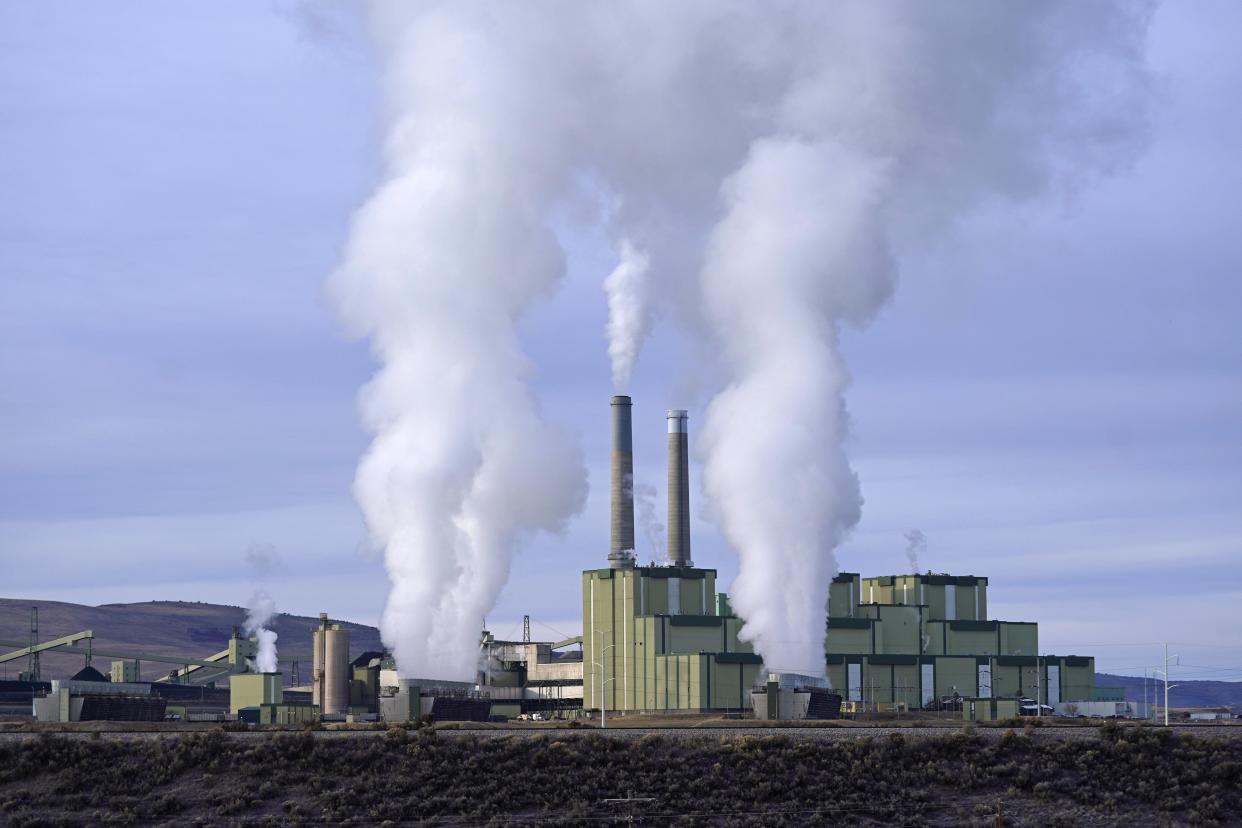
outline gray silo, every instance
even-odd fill
[[[321,715],[347,714],[349,706],[349,633],[339,624],[329,624],[327,613],[320,613],[320,625],[313,632],[313,671],[312,702],[320,707]]]

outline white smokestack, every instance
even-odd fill
[[[278,635],[267,626],[275,613],[274,600],[265,592],[260,590],[255,592],[251,599],[243,629],[247,636],[256,636],[258,647],[254,662],[257,672],[271,673],[278,672],[278,665],[276,643]]]
[[[555,289],[564,266],[549,215],[596,216],[620,246],[620,264],[607,281],[614,381],[626,383],[657,306],[705,340],[720,366],[693,366],[696,378],[721,368],[723,390],[710,403],[699,444],[713,513],[740,559],[732,598],[770,669],[821,675],[825,603],[836,547],[859,519],[863,499],[846,455],[848,374],[839,345],[842,326],[867,324],[894,290],[898,263],[985,202],[1036,197],[1054,185],[1074,186],[1126,162],[1142,144],[1148,81],[1142,58],[1149,6],[1118,1],[1004,4],[983,0],[938,4],[884,0],[736,4],[711,0],[670,3],[454,3],[377,2],[368,7],[388,90],[384,182],[358,216],[333,293],[346,319],[370,338],[382,368],[363,395],[364,418],[377,437],[358,474],[356,492],[376,540],[385,545],[393,588],[383,627],[405,669],[432,668],[465,679],[473,670],[475,629],[505,580],[511,551],[535,529],[555,529],[581,504],[583,472],[577,451],[543,421],[525,383],[530,370],[518,344],[515,323],[535,299]]]

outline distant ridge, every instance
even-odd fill
[[[162,601],[94,606],[52,601],[0,598],[0,639],[26,642],[29,637],[30,606],[39,607],[40,640],[46,641],[86,629],[95,631],[94,646],[99,649],[148,652],[156,654],[203,658],[225,649],[233,627],[244,624],[246,608],[198,602]],[[303,683],[310,679],[311,630],[318,622],[317,618],[278,613],[270,626],[278,633],[278,653],[308,657],[298,666]],[[63,679],[71,677],[84,667],[83,656],[60,653],[41,654],[43,677]],[[332,619],[349,629],[351,657],[383,646],[377,628]],[[177,668],[173,663],[142,662],[143,679],[154,680]],[[13,678],[27,666],[25,658],[0,665],[0,678]],[[112,657],[96,657],[91,665],[106,675],[109,671]]]
[[[1242,712],[1242,682],[1194,680],[1184,680],[1178,677],[1174,670],[1170,670],[1176,688],[1170,691],[1170,709],[1181,707],[1232,707],[1235,712]],[[1124,687],[1126,700],[1142,702],[1144,698],[1144,683],[1147,682],[1149,701],[1153,701],[1152,693],[1160,692],[1159,703],[1163,702],[1163,684],[1156,679],[1096,673],[1096,686]]]

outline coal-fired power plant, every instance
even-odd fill
[[[308,624],[311,654],[295,643],[278,659],[293,669],[269,671],[256,659],[274,610],[271,601],[252,603],[248,639],[236,628],[224,651],[201,659],[188,654],[114,653],[111,682],[92,668],[44,687],[35,666],[0,694],[0,714],[14,691],[26,694],[32,715],[40,721],[145,720],[241,721],[254,724],[294,725],[318,722],[480,721],[598,716],[601,727],[615,715],[675,713],[767,719],[834,718],[842,715],[959,716],[965,720],[994,720],[1026,715],[1150,716],[1151,706],[1097,698],[1093,657],[1049,654],[1033,621],[1005,621],[990,615],[988,578],[929,571],[867,577],[842,571],[830,581],[825,627],[807,632],[819,636],[814,664],[786,665],[762,652],[715,568],[691,561],[688,413],[681,409],[666,410],[668,558],[638,563],[634,535],[651,503],[634,481],[632,398],[611,397],[611,507],[607,561],[596,550],[581,573],[581,632],[543,641],[532,639],[528,615],[520,639],[503,639],[484,628],[475,645],[476,673],[468,680],[438,676],[384,648],[350,653],[350,630],[324,613]],[[0,653],[0,664],[57,649],[82,654],[74,643],[95,638],[89,630],[38,644],[37,612],[32,614],[32,644],[0,639],[18,650]],[[143,683],[139,660],[176,664],[166,679]],[[924,550],[922,532],[909,532],[910,554]],[[314,664],[306,685],[299,663]],[[229,681],[228,689],[213,687],[216,680]]]
[[[689,501],[688,414],[686,410],[675,409],[667,412],[668,437],[667,482],[668,510],[668,559],[670,564],[676,566],[693,566],[690,553]]]
[[[612,422],[611,474],[611,539],[608,559],[612,568],[624,568],[633,564],[635,544],[634,488],[632,442],[632,418],[631,397],[619,395],[611,398]]]

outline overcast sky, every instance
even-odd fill
[[[373,58],[353,18],[339,7],[252,2],[91,4],[0,2],[0,596],[95,603],[172,599],[244,604],[261,581],[282,610],[375,623],[385,602],[386,578],[349,493],[356,463],[368,442],[355,413],[356,392],[375,369],[364,344],[348,340],[323,292],[324,277],[336,266],[351,217],[378,181],[378,85]],[[1160,7],[1151,28],[1150,61],[1159,81],[1150,147],[1132,166],[1068,199],[980,211],[933,247],[905,260],[895,300],[868,329],[846,334],[854,433],[849,449],[866,497],[861,524],[837,555],[843,570],[875,575],[905,571],[904,532],[919,527],[929,542],[921,568],[989,576],[993,617],[1038,621],[1045,652],[1096,654],[1098,667],[1142,675],[1166,639],[1177,643],[1190,677],[1242,677],[1242,358],[1242,54],[1236,48],[1242,5],[1204,0]],[[588,505],[564,537],[539,537],[522,554],[489,624],[503,636],[530,612],[537,636],[579,632],[580,569],[605,565],[609,373],[602,280],[616,262],[605,239],[565,230],[570,272],[562,290],[523,324],[545,412],[581,437],[592,475]],[[707,398],[683,369],[693,349],[669,326],[658,327],[633,381],[637,477],[663,488],[664,409],[689,407],[692,443]],[[693,558],[731,580],[736,558],[702,517],[694,527]],[[276,561],[266,576],[254,557]]]

